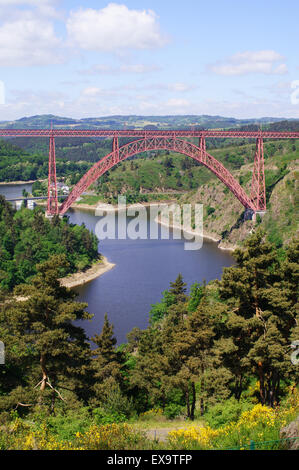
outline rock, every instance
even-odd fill
[[[280,438],[283,439],[287,439],[291,438],[291,440],[287,442],[287,448],[291,450],[299,450],[299,415],[296,420],[291,422],[290,424],[281,429],[280,434]],[[293,438],[298,437],[298,440]]]

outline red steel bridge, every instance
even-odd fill
[[[299,132],[280,132],[203,130],[204,131],[189,130],[105,130],[55,129],[0,129],[0,137],[44,137],[49,138],[49,162],[47,215],[63,215],[83,192],[102,175],[120,162],[139,153],[156,150],[169,150],[186,155],[210,169],[230,190],[246,209],[250,209],[253,213],[266,211],[265,179],[264,168],[264,150],[263,145],[264,139],[299,139]],[[112,151],[92,166],[74,187],[70,194],[59,207],[57,194],[55,148],[55,139],[61,137],[112,138]],[[206,151],[206,138],[256,139],[256,146],[250,196],[246,193],[239,183],[223,165]],[[119,138],[133,138],[133,140],[123,146],[119,146]],[[185,138],[198,139],[198,146],[192,143]]]

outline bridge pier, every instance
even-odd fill
[[[252,220],[255,222],[256,222],[257,218],[258,215],[260,218],[264,218],[263,217],[266,213],[266,211],[255,211],[253,214]]]
[[[248,207],[245,211],[244,216],[244,221],[247,220],[251,220],[255,222],[256,222],[257,216],[260,216],[261,218],[266,214],[266,210],[260,211],[262,210],[257,210],[255,211],[249,208]]]
[[[264,162],[264,154],[263,139],[261,131],[256,140],[256,148],[254,161],[254,165],[252,177],[251,194],[250,198],[253,204],[257,211],[262,213],[266,211],[266,192],[265,185]]]
[[[51,126],[50,140],[49,143],[49,162],[48,185],[48,194],[47,215],[53,215],[58,213],[58,201],[57,192],[56,169],[55,146],[55,140],[53,130]]]

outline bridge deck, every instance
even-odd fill
[[[205,130],[201,131],[191,130],[107,130],[61,129],[0,129],[0,137],[87,137],[125,137],[154,138],[165,137],[176,138],[180,137],[209,138],[242,138],[255,139],[261,137],[265,139],[299,139],[299,132],[295,132],[247,131],[235,131]]]

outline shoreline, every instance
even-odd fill
[[[0,182],[0,185],[18,185],[33,184],[35,182],[40,180],[30,180],[28,181],[18,181],[4,182]],[[42,181],[41,179],[40,181]]]
[[[104,203],[100,204],[99,203],[91,205],[74,203],[71,207],[72,210],[94,211],[97,209],[106,212],[113,212],[115,213],[120,212],[118,206],[108,205],[111,207],[105,207]],[[229,247],[225,246],[221,246],[222,240],[216,238],[211,235],[204,232],[203,235],[203,239],[209,240],[217,244],[217,247],[222,250],[232,252],[238,247],[236,246],[231,246]],[[169,200],[167,201],[155,202],[135,203],[130,205],[122,210],[126,210],[129,206],[132,210],[136,205],[137,210],[139,204],[145,207],[148,207],[152,205],[158,206],[161,205],[168,205],[177,201],[173,200]],[[159,216],[155,218],[155,222],[171,229],[182,230],[182,227],[177,225],[172,224],[168,224],[164,221],[161,220]],[[194,235],[194,231],[184,231],[189,234]],[[42,205],[46,203],[38,203]]]
[[[203,233],[203,239],[204,239],[217,243],[217,247],[222,250],[228,251],[232,252],[235,251],[236,247],[224,247],[220,246],[221,240],[215,238],[210,235]],[[161,216],[160,218],[159,216],[155,218],[155,222],[167,228],[175,230],[179,230],[182,231],[183,229],[181,225],[170,224],[163,220],[161,220]],[[190,230],[183,231],[187,234],[195,235],[195,232]]]
[[[107,272],[112,269],[116,264],[109,262],[105,256],[101,256],[101,259],[95,264],[85,271],[81,271],[76,273],[71,274],[65,277],[60,279],[61,285],[68,288],[73,288],[85,285],[86,284]]]
[[[97,210],[101,210],[107,212],[119,212],[119,208],[118,206],[114,206],[110,204],[105,205],[105,203],[99,203],[99,202],[95,204],[90,204],[90,205],[85,203],[79,204],[81,203],[76,203],[72,204],[71,209],[76,209],[93,210],[91,211]],[[175,202],[175,200],[166,200],[168,201],[164,201],[137,203],[130,204],[123,208],[120,209],[123,210],[121,211],[129,209],[128,208],[134,209],[135,206],[137,210],[140,206],[146,207],[150,207],[152,205],[167,205],[171,203]]]

